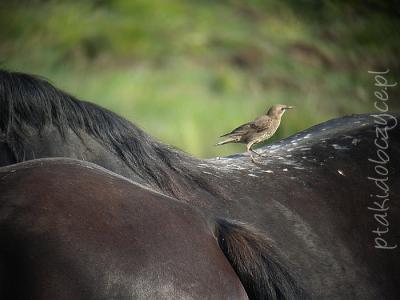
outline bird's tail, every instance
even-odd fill
[[[237,142],[238,139],[235,137],[230,137],[222,141],[217,143],[215,146],[223,145],[229,143]]]

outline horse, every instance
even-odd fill
[[[279,261],[279,253],[274,253],[273,245],[261,235],[244,224],[220,218],[211,218],[189,205],[155,191],[91,163],[67,158],[49,158],[33,160],[0,168],[0,299],[249,299],[294,299],[304,298],[304,293]]]
[[[370,114],[346,116],[319,124],[285,139],[258,149],[263,155],[254,164],[246,153],[227,157],[201,160],[154,140],[135,125],[107,110],[69,95],[42,79],[31,75],[2,71],[0,75],[0,121],[2,165],[43,157],[68,157],[92,162],[198,209],[207,215],[236,220],[249,224],[273,244],[281,262],[288,266],[291,275],[313,299],[396,299],[400,293],[400,259],[396,250],[400,225],[400,187],[396,183],[400,178],[400,132],[396,126],[398,114]],[[379,162],[383,155],[377,145],[379,139],[390,144],[384,152],[389,159]],[[379,165],[386,168],[389,175],[384,178],[378,178]]]

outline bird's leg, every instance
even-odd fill
[[[248,151],[250,151],[254,153],[259,156],[263,156],[257,152],[256,151],[252,149],[253,144],[250,144],[249,148],[248,146]]]
[[[250,157],[253,163],[257,163],[256,162],[254,158],[252,153],[254,153],[258,155],[260,155],[257,152],[252,149],[252,147],[253,143],[250,143],[246,145],[247,151],[248,152],[250,153]]]
[[[249,148],[250,151],[256,154],[261,157],[267,157],[270,155],[266,154],[263,154],[259,153],[252,149],[253,144],[251,144]]]
[[[269,155],[267,154],[263,154],[253,151],[254,152],[259,156],[262,157],[266,157]]]
[[[263,155],[259,153],[252,149],[251,148],[251,152],[255,153],[257,156],[263,156]]]

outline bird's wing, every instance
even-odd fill
[[[232,131],[221,136],[219,137],[232,136],[238,136],[243,135],[243,134],[248,132],[249,130],[253,130],[251,126],[251,124],[254,122],[248,122],[250,123],[246,123],[232,130]]]
[[[246,123],[234,129],[230,132],[223,135],[220,137],[231,136],[241,136],[250,132],[259,132],[264,130],[269,127],[272,122],[272,119],[268,116],[264,115],[260,117],[251,122]]]
[[[269,116],[263,115],[252,122],[247,124],[250,124],[251,128],[252,128],[258,132],[262,131],[270,127],[272,122],[272,120]]]

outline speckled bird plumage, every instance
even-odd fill
[[[229,143],[245,143],[247,146],[247,151],[251,151],[256,153],[252,148],[253,145],[259,143],[268,139],[276,132],[280,125],[282,115],[288,109],[294,108],[291,106],[278,104],[272,106],[267,112],[267,113],[257,118],[253,121],[244,124],[236,128],[230,132],[221,136],[227,138],[216,145],[221,145]]]

